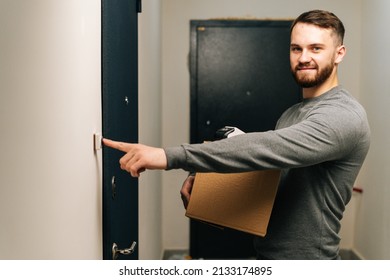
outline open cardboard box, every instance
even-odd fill
[[[265,236],[273,206],[280,178],[280,170],[266,170],[262,171],[258,171],[228,174],[212,173],[197,173],[195,179],[189,204],[186,211],[186,216],[190,218],[202,221],[223,227],[227,227],[260,236]]]

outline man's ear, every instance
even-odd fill
[[[338,46],[336,50],[335,59],[335,64],[339,64],[343,59],[346,53],[346,47],[343,45],[339,46]]]

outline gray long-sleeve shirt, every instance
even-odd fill
[[[333,259],[338,258],[340,239],[338,235],[345,206],[351,198],[353,185],[368,151],[370,143],[370,130],[364,109],[347,91],[338,86],[318,97],[306,99],[288,109],[280,118],[274,131],[245,134],[222,140],[203,144],[182,145],[165,149],[168,161],[168,169],[180,168],[188,171],[201,172],[220,172],[225,173],[269,169],[282,169],[282,175],[266,237],[255,239],[255,248],[260,255],[273,259]]]

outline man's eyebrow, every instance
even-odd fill
[[[292,43],[291,42],[290,47],[300,47],[300,45],[298,44]]]
[[[314,43],[307,45],[310,47],[319,47],[317,46],[324,47],[325,45],[326,44],[319,43]],[[296,43],[291,43],[290,46],[293,47],[300,47],[302,46]]]

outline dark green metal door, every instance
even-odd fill
[[[102,0],[102,113],[103,137],[128,142],[138,142],[138,30],[138,13],[140,9],[140,0]],[[103,148],[103,259],[138,259],[138,180],[121,170],[119,166],[119,160],[123,154],[113,149]]]
[[[301,100],[301,90],[294,81],[290,72],[289,58],[290,36],[290,29],[291,21],[245,20],[193,20],[191,26],[191,143],[197,143],[213,140],[216,131],[225,126],[235,126],[246,132],[273,130],[279,117],[287,108]],[[195,221],[191,221],[190,253],[193,258],[224,259],[244,259],[256,257],[253,247],[253,236],[239,231],[228,229],[223,230]]]

